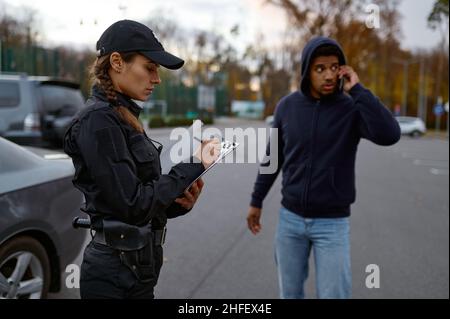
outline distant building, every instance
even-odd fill
[[[232,111],[233,114],[237,116],[242,118],[257,119],[262,119],[263,117],[265,107],[265,103],[262,101],[244,101],[234,100],[236,101],[232,101],[231,107]]]

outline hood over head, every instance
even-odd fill
[[[312,39],[308,42],[304,48],[302,53],[301,72],[301,80],[300,87],[302,92],[306,95],[310,95],[310,82],[309,75],[310,65],[312,62],[312,57],[314,53],[319,47],[327,45],[331,45],[336,47],[339,49],[340,55],[338,56],[340,65],[346,65],[346,58],[342,48],[338,42],[330,38],[320,36]]]

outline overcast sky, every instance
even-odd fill
[[[228,30],[234,25],[239,24],[241,33],[237,39],[241,48],[255,40],[257,33],[263,33],[268,43],[278,38],[285,28],[286,18],[281,10],[269,5],[264,5],[264,0],[112,0],[1,0],[16,9],[9,14],[20,15],[22,5],[33,8],[38,12],[40,26],[43,30],[42,40],[48,44],[66,44],[78,46],[87,46],[93,49],[96,41],[104,30],[115,21],[125,18],[141,21],[149,17],[155,10],[163,12],[164,16],[172,18],[180,25],[189,29],[195,29],[214,30],[223,34],[229,34]],[[402,47],[409,49],[428,48],[435,46],[439,40],[439,32],[430,30],[427,26],[426,19],[433,6],[434,0],[403,0],[400,9],[403,18],[401,24],[403,33]],[[93,21],[98,21],[96,26]],[[81,26],[80,20],[84,22]]]

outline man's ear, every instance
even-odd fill
[[[110,63],[113,70],[118,73],[122,73],[120,72],[122,71],[124,62],[121,56],[118,52],[113,52],[110,56]]]

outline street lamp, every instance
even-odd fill
[[[420,62],[420,60],[419,59],[413,60],[407,60],[403,59],[393,58],[392,61],[403,65],[404,70],[403,89],[403,99],[401,115],[406,116],[407,114],[407,108],[408,88],[408,87],[409,65],[414,64]]]

